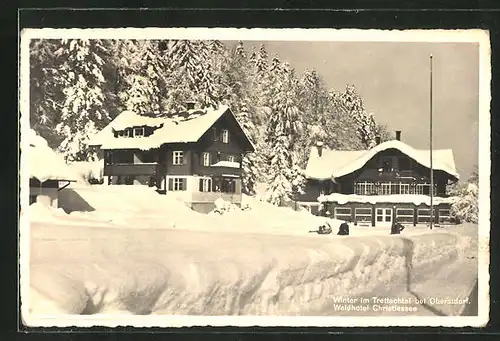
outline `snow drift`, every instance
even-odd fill
[[[224,209],[223,214],[203,214],[192,211],[183,203],[155,193],[152,189],[141,186],[82,186],[60,191],[65,211],[36,204],[30,206],[30,237],[29,290],[23,298],[32,314],[98,314],[107,313],[140,314],[239,315],[292,315],[323,314],[331,309],[329,298],[333,296],[356,297],[384,287],[405,286],[416,278],[432,277],[444,266],[458,264],[472,241],[451,230],[423,230],[407,228],[400,236],[388,235],[389,231],[372,228],[352,228],[353,236],[319,235],[309,232],[325,222],[325,218],[274,206],[250,197],[244,197],[243,209]],[[77,209],[77,199],[88,204],[87,213]],[[334,232],[340,221],[330,220]]]
[[[390,236],[351,237],[321,236],[304,237],[275,235],[224,233],[178,230],[111,229],[79,226],[60,226],[35,223],[32,227],[29,309],[32,314],[91,314],[115,312],[138,314],[274,315],[303,315],[311,311],[322,311],[327,298],[333,295],[354,296],[374,290],[377,286],[405,282],[416,276],[432,275],[436,269],[457,259],[468,241],[450,233],[436,233],[413,236],[409,238]]]

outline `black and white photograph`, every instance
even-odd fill
[[[490,142],[490,52],[488,32],[477,30],[356,30],[344,29],[125,28],[119,29],[26,29],[21,32],[20,77],[20,291],[21,319],[26,326],[131,326],[144,327],[229,326],[483,326],[489,320]]]

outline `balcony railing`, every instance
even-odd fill
[[[143,175],[152,176],[160,174],[160,168],[161,166],[157,163],[138,163],[134,164],[128,163],[120,163],[116,164],[108,164],[104,166],[104,176],[138,176]]]

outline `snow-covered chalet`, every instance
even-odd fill
[[[378,226],[391,225],[393,221],[409,224],[428,224],[430,220],[430,150],[417,150],[401,141],[401,132],[396,130],[395,139],[381,143],[378,137],[376,146],[368,150],[360,150],[344,151],[327,149],[320,141],[311,150],[306,170],[306,193],[300,197],[298,203],[313,213],[332,217],[340,220],[349,221],[357,225]],[[447,193],[447,185],[457,182],[460,176],[456,171],[453,153],[451,149],[433,150],[434,195],[433,199],[434,215],[434,222],[444,224],[452,222],[450,215],[450,205],[452,200]]]
[[[104,183],[110,185],[144,185],[157,188],[159,193],[164,194],[185,202],[195,211],[208,212],[215,208],[215,201],[219,198],[237,205],[241,204],[242,193],[241,189],[242,159],[246,153],[253,152],[254,147],[230,109],[226,105],[218,108],[195,109],[191,102],[185,112],[152,116],[139,115],[131,111],[125,111],[120,114],[107,126],[90,140],[89,145],[99,148],[104,162]]]

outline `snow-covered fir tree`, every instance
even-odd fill
[[[318,141],[324,141],[326,135],[323,127],[327,124],[326,116],[328,111],[328,94],[321,78],[317,71],[313,69],[311,70],[306,70],[299,83],[299,90],[300,106],[302,114],[300,117],[301,123],[304,128],[299,137],[298,146],[299,154],[299,163],[301,167],[305,167],[309,156],[310,148]]]
[[[451,206],[451,215],[459,221],[462,222],[478,223],[478,215],[479,211],[478,202],[479,187],[478,169],[476,165],[471,176],[466,183],[458,186],[450,193],[450,194],[456,198]]]
[[[249,153],[244,155],[242,161],[242,190],[244,194],[251,195],[255,195],[255,186],[257,182],[258,173],[258,169],[257,156],[258,150],[253,153]],[[246,105],[246,103],[242,103],[241,110],[237,113],[236,117],[238,121],[244,130],[251,142],[255,145],[256,134],[255,133],[255,127],[252,122],[250,118],[250,114]]]
[[[369,149],[375,145],[375,138],[377,130],[377,126],[373,114],[367,113],[364,107],[362,99],[354,85],[347,85],[344,92],[339,95],[340,103],[353,119],[357,125],[357,134],[364,148]]]
[[[166,88],[165,80],[166,76],[166,68],[165,63],[159,48],[161,41],[152,40],[140,41],[124,40],[126,41],[119,41],[113,45],[114,56],[116,65],[116,91],[119,98],[124,109],[131,110],[139,114],[150,115],[160,114],[163,110],[162,105],[165,96]]]
[[[201,107],[212,106],[216,107],[219,103],[220,99],[214,79],[217,71],[211,64],[214,46],[218,44],[197,40],[170,40],[164,57],[168,65],[167,86],[168,91],[167,100],[165,104],[169,111],[176,111],[185,109],[184,105],[188,101],[194,100]]]
[[[294,144],[300,127],[298,106],[296,102],[297,82],[293,70],[287,63],[283,63],[275,56],[271,62],[270,75],[274,86],[270,91],[271,96],[268,100],[271,111],[267,131],[267,137],[266,141],[268,145],[273,147],[269,149],[267,174],[269,175],[269,181],[266,200],[275,205],[283,205],[288,201],[293,200],[300,187],[297,181],[294,182],[297,178],[293,170],[295,169],[296,163],[294,159]]]
[[[253,70],[252,75],[252,86],[256,94],[257,101],[256,105],[260,107],[266,106],[268,104],[267,101],[270,95],[269,91],[270,85],[270,67],[268,61],[269,56],[264,44],[261,44],[255,54],[251,56],[250,61]],[[265,118],[263,121],[265,122]]]
[[[361,98],[354,87],[349,87],[341,92],[326,89],[319,73],[313,69],[306,71],[299,82],[292,67],[275,57],[271,62],[265,45],[253,46],[248,54],[242,41],[230,47],[216,40],[208,41],[166,40],[161,41],[143,40],[81,40],[59,41],[39,40],[31,49],[31,125],[54,146],[62,142],[61,147],[69,159],[86,159],[88,151],[82,142],[95,130],[101,128],[124,109],[130,109],[142,114],[183,110],[186,102],[195,100],[197,107],[216,106],[221,102],[230,106],[245,130],[248,130],[257,152],[247,155],[243,161],[245,192],[252,193],[252,183],[265,181],[276,189],[274,202],[290,200],[296,192],[311,148],[317,141],[323,141],[327,147],[337,149],[359,149],[368,148],[373,137],[371,131],[382,136],[382,140],[390,138],[387,128],[376,123],[374,117],[366,113]]]
[[[49,145],[53,148],[62,142],[54,128],[59,121],[62,107],[62,102],[64,97],[59,79],[58,69],[61,61],[56,55],[56,51],[61,47],[61,40],[35,39],[30,41],[30,121],[31,127],[47,140]]]
[[[107,52],[101,40],[72,39],[63,41],[61,46],[56,53],[64,61],[58,70],[58,78],[62,83],[64,98],[61,104],[62,108],[60,122],[56,125],[56,130],[63,139],[58,149],[63,153],[65,159],[70,161],[91,159],[95,156],[85,143],[88,138],[109,123],[111,118],[107,105],[109,99],[107,96],[106,81],[103,74]]]

